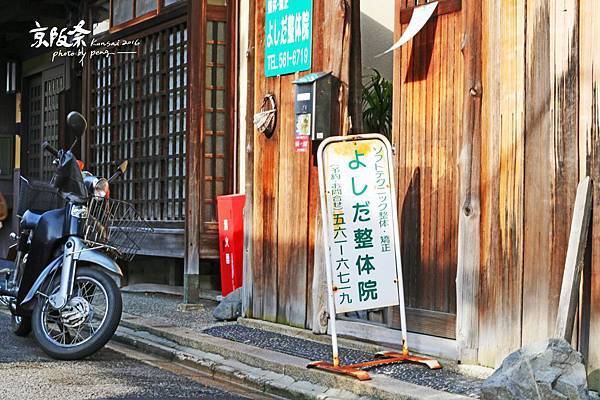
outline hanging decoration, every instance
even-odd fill
[[[253,122],[257,130],[258,130],[262,133],[264,133],[267,138],[271,138],[275,130],[277,115],[277,110],[275,100],[272,94],[267,94],[263,99],[260,112],[256,113],[254,116]]]

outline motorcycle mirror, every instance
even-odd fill
[[[123,161],[118,167],[118,171],[119,170],[121,174],[125,174],[128,168],[128,160]]]
[[[87,123],[84,117],[79,113],[75,111],[71,111],[67,116],[67,125],[79,139],[83,135],[87,127]]]

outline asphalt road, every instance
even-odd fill
[[[56,361],[48,357],[38,347],[33,336],[22,338],[13,335],[10,330],[10,318],[2,312],[0,318],[0,398],[13,400],[54,399],[66,400],[95,399],[159,399],[163,400],[176,399],[242,399],[247,397],[205,385],[206,380],[199,379],[195,373],[181,368],[158,368],[162,363],[149,356],[143,359],[126,357],[127,352],[115,351],[109,348],[105,348],[89,358],[81,361]],[[163,360],[162,365],[168,366]]]

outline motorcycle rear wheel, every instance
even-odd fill
[[[47,297],[39,296],[32,315],[32,327],[34,335],[40,346],[50,357],[62,360],[77,360],[88,356],[99,350],[111,339],[119,324],[122,311],[122,301],[120,292],[114,280],[107,274],[101,271],[86,267],[78,267],[76,272],[72,298],[67,305],[60,311],[53,309],[50,305]],[[50,284],[46,294],[50,295],[56,292],[59,286],[59,277]]]

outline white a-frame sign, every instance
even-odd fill
[[[325,247],[328,294],[328,304],[333,352],[333,364],[322,361],[311,363],[308,367],[319,368],[350,375],[362,380],[370,377],[361,369],[383,364],[407,361],[423,363],[432,368],[439,368],[437,361],[409,355],[408,347],[397,212],[392,153],[389,141],[381,134],[366,134],[361,135],[330,137],[322,142],[318,150],[318,166],[323,228],[323,242]],[[402,334],[402,353],[388,352],[380,354],[382,359],[360,364],[340,366],[336,332],[336,314],[399,305]]]

